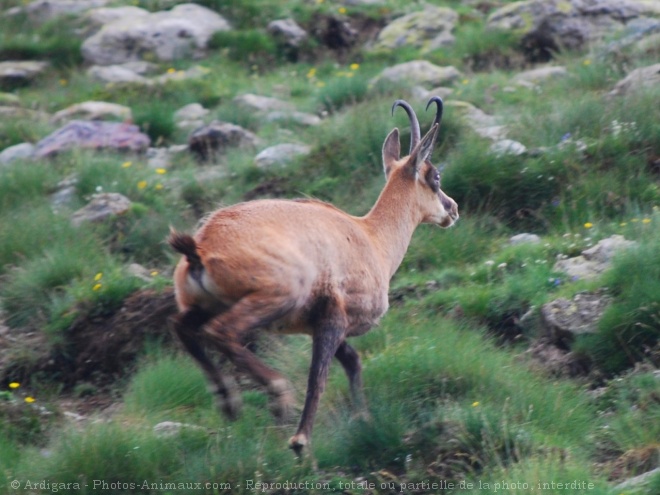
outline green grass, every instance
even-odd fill
[[[326,51],[311,29],[323,16],[336,16],[365,28],[420,8],[416,3],[387,1],[377,6],[342,6],[329,1],[201,1],[228,18],[235,30],[215,35],[208,58],[158,64],[157,74],[201,65],[208,69],[203,78],[142,87],[90,82],[81,63],[77,20],[63,19],[33,27],[24,17],[0,19],[0,58],[50,59],[53,67],[31,85],[9,89],[21,108],[52,113],[82,101],[103,100],[130,106],[134,122],[159,146],[186,143],[188,135],[173,124],[174,111],[195,101],[210,109],[210,117],[244,126],[262,139],[256,150],[235,149],[211,163],[200,164],[184,153],[161,171],[148,166],[146,157],[99,152],[70,152],[48,161],[28,161],[0,166],[0,301],[3,321],[20,344],[0,356],[25,382],[20,392],[37,396],[37,408],[19,401],[7,410],[7,382],[0,386],[0,485],[15,479],[48,479],[52,482],[213,481],[233,483],[206,493],[254,493],[244,481],[316,481],[330,486],[311,493],[343,492],[340,483],[357,479],[389,487],[380,491],[422,493],[400,484],[451,481],[456,493],[529,493],[531,488],[555,495],[569,490],[542,484],[565,480],[592,483],[589,494],[614,495],[613,467],[630,456],[657,455],[660,394],[657,377],[660,316],[658,236],[660,121],[657,87],[613,99],[605,96],[630,69],[653,63],[653,54],[626,50],[614,55],[563,52],[555,62],[566,67],[568,76],[543,82],[537,89],[517,87],[510,81],[518,68],[528,68],[516,35],[486,29],[482,14],[465,2],[432,1],[460,12],[455,44],[425,56],[434,63],[455,65],[463,74],[446,101],[464,100],[499,118],[531,153],[519,157],[498,156],[461,121],[460,108],[447,105],[433,161],[442,171],[442,189],[459,203],[461,219],[451,230],[421,225],[392,284],[392,308],[379,327],[352,342],[362,355],[370,422],[353,418],[345,373],[334,363],[312,437],[318,472],[306,461],[299,464],[285,447],[296,424],[277,425],[269,413],[267,396],[240,376],[245,413],[232,424],[216,410],[204,376],[190,357],[170,348],[146,350],[133,372],[102,391],[93,383],[77,383],[74,391],[63,390],[47,376],[30,376],[30,364],[67,345],[71,323],[83,315],[96,322],[115,312],[135,290],[167,286],[176,257],[164,241],[170,225],[191,232],[199,218],[219,205],[266,196],[320,198],[358,216],[368,212],[384,185],[380,149],[391,128],[400,128],[402,150],[408,150],[410,132],[404,111],[390,112],[394,99],[407,98],[417,111],[424,133],[433,119],[408,85],[369,83],[385,66],[421,58],[414,48],[382,53],[359,47],[338,55]],[[557,298],[606,287],[614,299],[595,334],[579,338],[571,349],[594,364],[593,375],[570,381],[548,376],[523,352],[538,336],[538,328],[519,329],[518,320],[529,310]],[[612,234],[622,234],[640,246],[616,259],[613,270],[595,281],[571,280],[552,269],[557,258],[578,256],[583,249]],[[311,352],[307,337],[258,339],[258,354],[291,379],[302,403]],[[290,122],[270,123],[232,101],[244,92],[281,97],[303,111],[324,116],[319,127],[306,127]],[[98,192],[120,192],[134,203],[130,211],[101,223],[74,228],[69,216]],[[61,414],[59,396],[84,391],[110,394],[117,407],[100,418],[87,411],[88,420],[73,427]],[[0,149],[26,141],[34,143],[57,128],[45,118],[21,116],[0,121]],[[311,154],[281,169],[263,170],[254,165],[254,155],[267,146],[284,142],[309,143]],[[291,16],[313,35],[296,56],[284,53],[265,29],[269,21]],[[62,180],[73,180],[75,190],[69,205],[52,208],[51,197]],[[194,424],[171,437],[158,437],[152,428],[162,420]],[[511,246],[507,238],[522,231],[540,234],[541,243]],[[129,274],[128,264],[138,263],[157,275],[146,281]],[[137,5],[155,11],[172,5],[160,0],[141,0]],[[650,495],[658,491],[658,477],[635,493]],[[53,416],[34,415],[43,405]],[[110,487],[103,492],[126,493],[124,488]],[[639,474],[633,465],[621,477]],[[2,9],[19,4],[13,0],[2,2]],[[529,487],[503,485],[514,480]],[[587,389],[602,385],[602,394]]]

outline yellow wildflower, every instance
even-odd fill
[[[146,180],[141,180],[143,181],[139,181],[137,184],[138,189],[145,189],[147,186],[148,185]]]
[[[622,222],[619,224],[621,227],[625,227],[627,224],[627,222]]]
[[[16,382],[12,382],[7,386],[12,389],[16,389],[20,387],[20,383]]]
[[[347,9],[344,7],[339,7],[338,12],[341,14],[345,14],[347,13]]]
[[[168,74],[173,74],[177,72],[177,70],[173,68],[168,68],[167,73]]]
[[[60,79],[59,82],[61,86],[67,86],[68,84],[68,80],[66,79]]]
[[[351,64],[350,64],[349,68],[354,71],[359,69],[360,65],[357,63],[353,63]]]
[[[307,72],[306,76],[309,80],[310,79],[314,77],[315,77],[316,73],[316,68],[312,68]]]
[[[23,400],[27,403],[31,403],[35,402],[36,399],[30,396],[28,396]]]
[[[316,84],[317,87],[321,88],[325,86],[326,84],[326,83],[322,81],[318,81]]]
[[[96,292],[97,291],[98,291],[102,288],[102,284],[98,283],[93,286],[92,290]]]
[[[128,168],[132,166],[132,162],[131,161],[127,161],[121,164],[122,168]]]
[[[586,59],[583,61],[583,65],[585,66],[589,66],[591,64],[591,60],[590,59]]]
[[[589,229],[593,227],[593,223],[589,222],[587,222],[584,224],[584,228]]]
[[[472,403],[472,407],[478,407],[480,404],[480,402],[478,401],[476,401]]]
[[[157,276],[160,273],[156,270],[154,270],[150,272],[150,275],[153,277]]]
[[[159,183],[154,186],[154,188],[157,190],[162,190],[164,188],[163,184]]]
[[[94,281],[98,281],[97,282],[103,277],[103,273],[101,272],[100,272],[96,274],[94,278]]]
[[[642,221],[642,223],[647,224],[651,222],[651,219],[649,218],[644,218]]]
[[[467,85],[469,83],[469,79],[464,79],[461,81],[463,85]]]
[[[167,170],[164,168],[158,168],[154,170],[156,171],[156,173],[161,175],[166,174]]]

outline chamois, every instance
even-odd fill
[[[402,261],[416,227],[421,223],[431,223],[447,229],[459,218],[457,204],[440,189],[440,172],[430,161],[442,115],[443,104],[439,97],[432,97],[426,105],[436,104],[436,114],[432,127],[422,139],[416,114],[407,102],[398,99],[392,107],[392,115],[398,105],[407,113],[411,128],[410,154],[400,158],[399,130],[395,127],[385,139],[382,154],[386,183],[373,208],[363,217],[351,216],[330,204],[312,199],[264,199],[240,203],[214,211],[193,236],[171,231],[168,243],[183,256],[174,271],[175,294],[179,312],[173,319],[173,327],[184,347],[199,364],[214,387],[222,410],[229,418],[235,418],[241,406],[241,398],[234,380],[218,369],[205,352],[205,344],[220,351],[241,370],[250,374],[270,395],[272,412],[280,419],[288,417],[294,405],[293,391],[287,379],[261,361],[241,343],[241,336],[258,327],[282,333],[306,333],[312,337],[312,356],[305,401],[297,431],[288,443],[298,456],[310,442],[315,413],[326,384],[329,366],[333,356],[341,363],[347,375],[354,404],[364,409],[360,358],[345,338],[363,334],[376,324],[388,308],[389,281]]]

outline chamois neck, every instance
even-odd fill
[[[362,218],[374,238],[376,244],[389,268],[391,279],[401,263],[411,241],[413,233],[422,220],[421,215],[415,206],[409,184],[405,184],[400,178],[393,178],[387,182],[378,199],[370,211]]]

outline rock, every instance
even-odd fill
[[[290,103],[276,98],[247,93],[235,97],[233,101],[240,106],[250,111],[263,113],[273,111],[295,111],[295,107]]]
[[[648,43],[654,35],[660,35],[660,19],[642,18],[634,20],[627,24],[622,30],[620,38],[607,44],[602,51],[607,54],[614,54],[632,45],[637,45],[637,51],[642,53],[645,49],[645,43]]]
[[[266,148],[255,157],[255,164],[260,168],[269,168],[273,166],[283,166],[297,157],[309,154],[311,150],[310,146],[297,144],[285,143]]]
[[[76,187],[78,180],[76,177],[70,177],[60,181],[57,185],[57,189],[50,196],[51,207],[56,211],[64,207],[69,207],[74,204],[74,202],[77,196],[77,191]]]
[[[522,72],[513,77],[512,83],[525,85],[528,83],[532,85],[536,85],[549,79],[554,79],[567,76],[568,72],[564,66],[548,66]]]
[[[209,114],[209,110],[205,108],[199,103],[191,103],[181,108],[174,113],[174,120],[176,123],[177,127],[184,129],[195,129],[204,125],[204,118]]]
[[[411,92],[414,98],[418,100],[422,104],[426,104],[432,96],[437,96],[444,100],[443,101],[447,99],[453,92],[454,94],[454,89],[447,87],[441,86],[428,90],[420,86],[416,86],[412,88]]]
[[[517,141],[508,139],[504,139],[492,143],[489,149],[489,152],[495,155],[499,156],[508,155],[512,155],[517,156],[525,154],[527,152],[527,148],[522,144]]]
[[[77,211],[72,215],[71,220],[74,226],[79,226],[87,222],[100,222],[115,216],[124,214],[130,210],[132,203],[128,198],[118,193],[102,193],[93,195],[91,201],[84,207]]]
[[[619,484],[614,487],[614,492],[621,492],[631,490],[637,493],[638,488],[644,485],[648,485],[651,480],[660,475],[660,467],[659,467],[652,470],[626,480]]]
[[[660,15],[660,5],[656,2],[649,2],[641,0],[529,0],[512,3],[498,9],[489,16],[486,25],[490,28],[516,31],[522,35],[522,42],[532,59],[545,60],[552,58],[552,54],[563,49],[583,49],[590,43],[603,39],[633,20],[642,17]]]
[[[286,19],[276,20],[269,23],[266,30],[272,35],[279,44],[289,48],[297,48],[308,38],[308,34],[303,28],[298,25],[294,19]]]
[[[225,152],[227,148],[233,147],[246,148],[252,148],[257,146],[258,140],[257,136],[251,132],[237,125],[218,121],[214,121],[196,130],[189,136],[188,143],[190,151],[202,160],[208,160],[215,154],[221,153]]]
[[[176,156],[188,151],[188,145],[174,145],[167,148],[149,148],[146,153],[147,163],[148,167],[154,169],[167,169],[171,167],[172,162]]]
[[[0,154],[0,164],[8,164],[15,161],[20,160],[26,160],[32,158],[34,154],[35,148],[34,144],[28,143],[21,143],[4,149]]]
[[[171,81],[180,81],[200,79],[208,75],[211,71],[205,67],[197,65],[185,70],[174,71],[170,69],[165,73],[152,79],[153,83],[165,84]]]
[[[150,282],[153,280],[153,276],[151,275],[151,271],[141,265],[137,263],[130,263],[127,268],[127,274],[146,282]]]
[[[649,66],[640,68],[634,70],[623,79],[617,83],[609,95],[614,96],[626,94],[644,88],[656,86],[660,85],[660,63]]]
[[[48,69],[50,64],[48,62],[34,61],[5,61],[0,63],[0,88],[5,88],[10,89],[21,86],[25,86],[41,75]]]
[[[149,11],[139,7],[129,5],[127,6],[120,6],[105,8],[97,8],[88,12],[85,16],[85,19],[89,25],[97,31],[101,29],[104,25],[109,24],[124,18],[129,19],[131,18],[146,17],[150,15]]]
[[[178,435],[184,430],[207,431],[205,428],[200,426],[184,423],[169,421],[165,421],[160,423],[159,423],[153,427],[153,431],[156,437],[166,438]]]
[[[66,15],[78,15],[86,11],[100,7],[107,4],[108,0],[35,0],[27,5],[10,9],[6,12],[9,15],[26,14],[31,22],[42,23]]]
[[[35,121],[41,121],[45,122],[49,119],[49,115],[43,112],[15,106],[0,106],[0,118],[5,119],[29,119]]]
[[[597,277],[610,268],[613,256],[620,251],[637,245],[636,241],[629,241],[619,235],[614,235],[609,238],[603,239],[594,246],[586,250],[579,256],[558,261],[553,268],[556,271],[566,272],[571,278],[582,279],[592,279]]]
[[[458,15],[454,10],[444,7],[428,6],[422,10],[405,15],[391,22],[380,32],[374,45],[375,50],[394,50],[404,47],[411,47],[419,49],[424,53],[453,44],[454,40],[452,33],[458,19]]]
[[[573,341],[575,337],[583,334],[596,332],[598,323],[605,310],[611,302],[611,298],[603,293],[591,293],[585,292],[575,295],[572,300],[560,298],[543,305],[540,312],[542,326],[546,337],[555,344],[566,345]]]
[[[5,106],[20,106],[20,99],[17,95],[10,93],[0,92],[0,105]]]
[[[321,118],[316,115],[303,112],[275,111],[269,112],[264,116],[263,120],[268,123],[277,122],[291,122],[305,126],[317,126],[322,122]]]
[[[611,237],[603,239],[594,246],[581,252],[585,259],[590,261],[602,263],[611,263],[612,259],[621,251],[627,249],[637,246],[638,242],[626,240],[622,235],[612,235]]]
[[[170,10],[138,15],[123,15],[104,25],[97,33],[85,40],[82,46],[82,55],[88,63],[99,65],[111,65],[151,58],[166,61],[201,55],[215,32],[230,29],[230,25],[223,17],[211,10],[196,4],[180,4]]]
[[[512,236],[509,240],[510,245],[528,244],[538,244],[541,240],[539,236],[535,234],[522,233]]]
[[[143,152],[148,148],[150,141],[148,136],[140,132],[138,127],[130,124],[122,123],[95,121],[84,121],[74,120],[37,143],[35,151],[35,158],[50,157],[63,151],[76,148],[81,149],[107,149],[116,151]]]
[[[124,65],[114,65],[106,66],[92,65],[87,71],[87,75],[93,80],[109,83],[141,84],[146,85],[151,83],[148,79],[137,73]]]
[[[371,85],[384,81],[388,81],[396,83],[418,85],[430,87],[439,86],[450,83],[461,77],[461,73],[452,66],[441,67],[424,60],[415,60],[390,67],[386,69],[378,76],[371,81]]]
[[[455,100],[445,102],[445,106],[453,108],[458,111],[459,116],[465,124],[480,136],[493,141],[499,141],[505,139],[507,131],[505,126],[499,124],[497,118],[482,111],[482,110],[467,102]]]
[[[119,104],[97,101],[88,101],[73,105],[54,114],[50,122],[55,124],[75,119],[88,120],[99,120],[116,119],[124,121],[132,119],[132,113],[130,108]]]

